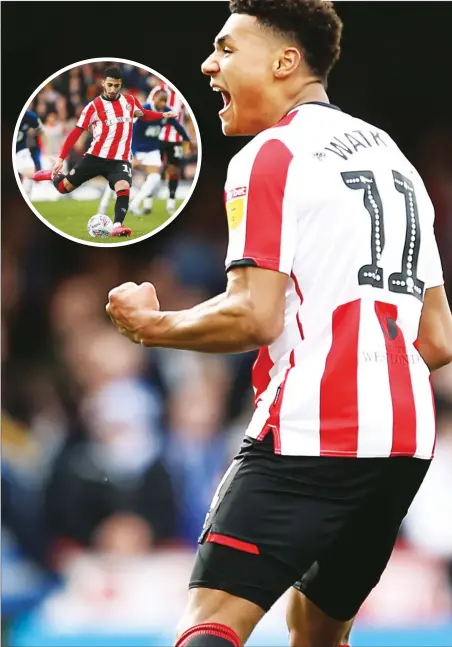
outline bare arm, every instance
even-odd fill
[[[421,356],[431,371],[434,371],[452,362],[452,315],[445,291],[444,286],[440,286],[427,289],[425,295],[423,308],[421,316],[418,337],[416,342],[416,346]]]
[[[123,297],[114,290],[110,293],[107,311],[120,330],[136,342],[149,347],[155,346],[215,353],[240,352],[251,350],[272,343],[282,332],[284,321],[285,295],[288,277],[281,273],[254,267],[244,267],[229,270],[227,292],[187,310],[172,312],[160,312],[153,306],[146,305],[152,300],[152,295],[144,291],[152,290],[155,297],[154,287],[149,284],[136,285],[136,290],[143,290],[142,297],[138,298]],[[141,307],[137,306],[138,300],[144,302]]]

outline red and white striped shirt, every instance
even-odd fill
[[[112,101],[106,100],[100,96],[89,103],[84,109],[80,116],[76,126],[87,130],[92,126],[93,141],[87,153],[101,158],[131,161],[131,144],[134,115],[135,111],[142,108],[133,95],[124,95],[120,94],[118,99]]]
[[[178,93],[165,83],[163,83],[154,87],[148,97],[147,101],[152,103],[155,95],[158,91],[164,90],[168,94],[167,104],[171,109],[173,111],[177,113],[176,119],[180,122],[182,121],[185,113],[185,107]],[[165,125],[160,132],[159,138],[161,141],[177,143],[182,143],[183,139],[182,137],[172,125]]]
[[[290,278],[287,285],[284,330],[272,345],[260,349],[252,374],[256,408],[246,434],[259,439],[273,432],[275,453],[293,455],[365,457],[412,456],[428,459],[433,455],[435,439],[435,417],[429,371],[415,347],[425,289],[443,284],[442,267],[433,230],[434,209],[419,174],[384,131],[325,104],[311,103],[294,108],[278,125],[259,134],[230,162],[225,192],[230,238],[226,261],[227,268],[249,264],[287,274]]]

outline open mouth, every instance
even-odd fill
[[[221,94],[223,99],[224,105],[223,109],[219,111],[220,116],[222,114],[230,107],[231,103],[231,95],[227,92],[222,90]]]
[[[231,96],[227,91],[219,87],[213,86],[213,90],[216,92],[220,93],[222,97],[224,106],[223,107],[219,112],[219,116],[223,114],[227,111],[231,104],[232,103]]]

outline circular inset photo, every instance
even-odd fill
[[[201,141],[195,117],[185,99],[169,80],[147,67],[132,61],[116,58],[97,58],[78,62],[57,72],[42,83],[30,97],[18,118],[13,139],[13,166],[20,190],[33,212],[54,231],[73,241],[92,246],[131,244],[156,234],[178,216],[194,190],[199,174],[201,158]]]

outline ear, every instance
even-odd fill
[[[273,73],[276,78],[281,79],[287,78],[289,76],[297,69],[302,59],[302,55],[299,49],[295,47],[288,47],[281,51],[278,55],[273,64]]]

